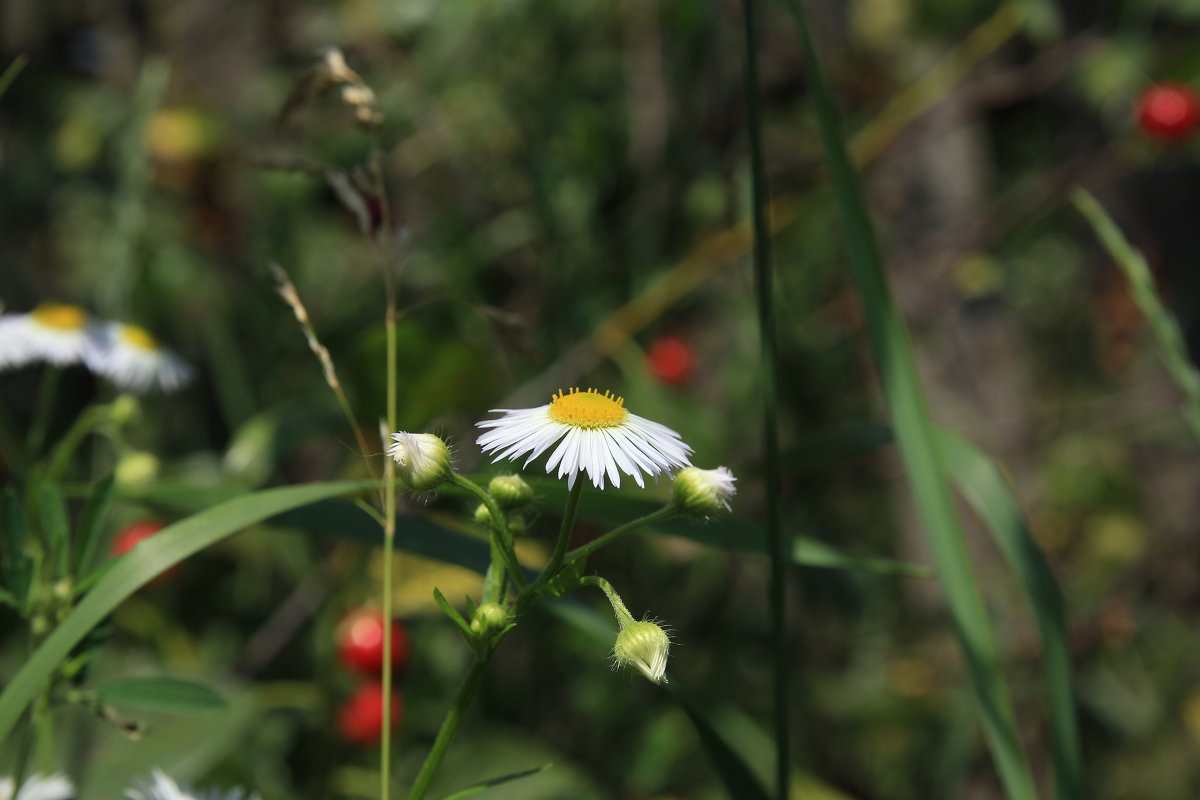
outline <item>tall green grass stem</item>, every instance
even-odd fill
[[[389,800],[391,787],[391,767],[392,653],[393,647],[392,624],[394,600],[393,584],[396,514],[396,493],[392,486],[395,463],[385,452],[383,473],[384,511],[384,537],[383,614],[384,618],[383,691],[383,723],[380,743],[381,759],[381,800]],[[394,287],[389,284],[387,292],[386,326],[387,422],[385,434],[381,439],[386,446],[387,434],[396,430],[397,407],[396,379],[397,365],[396,316]]]
[[[816,109],[820,133],[845,232],[853,275],[864,307],[870,339],[919,515],[927,534],[979,706],[983,728],[1007,794],[1011,800],[1036,800],[1033,775],[1021,746],[1015,715],[982,598],[975,581],[944,464],[918,375],[907,329],[891,292],[855,171],[850,164],[833,99],[816,55],[801,1],[788,0],[801,39],[804,62]]]
[[[37,395],[37,408],[26,439],[26,451],[29,461],[36,461],[45,439],[54,410],[57,404],[58,387],[61,381],[62,368],[48,363],[44,368]]]
[[[1074,205],[1087,220],[1106,249],[1128,280],[1132,296],[1148,322],[1161,359],[1168,372],[1184,395],[1182,414],[1193,435],[1200,443],[1200,375],[1188,355],[1183,335],[1175,317],[1164,305],[1157,291],[1153,276],[1142,253],[1131,245],[1107,212],[1091,194],[1080,188],[1075,188],[1070,196]]]
[[[792,665],[788,647],[786,611],[787,549],[779,515],[780,479],[776,393],[778,358],[775,331],[769,224],[767,218],[768,190],[763,159],[761,109],[757,63],[756,0],[743,0],[746,112],[752,172],[752,203],[754,238],[754,270],[761,353],[760,382],[763,399],[763,425],[767,522],[766,527],[770,569],[768,599],[773,655],[773,722],[776,752],[776,797],[786,800],[790,793],[790,703],[789,680]]]

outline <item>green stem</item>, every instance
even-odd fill
[[[98,405],[87,409],[81,413],[71,427],[54,448],[47,466],[45,475],[48,481],[54,482],[65,473],[75,452],[86,437],[98,428],[108,415],[111,405]]]
[[[384,607],[383,708],[383,723],[380,743],[381,761],[381,800],[388,800],[390,796],[392,683],[392,653],[393,649],[392,624],[394,599],[393,582],[393,566],[395,542],[396,494],[392,484],[396,463],[385,455],[383,475],[384,487],[384,574],[383,579]],[[396,396],[396,320],[394,287],[389,283],[385,321],[386,331],[387,413],[387,433],[395,430],[397,413]]]
[[[569,493],[564,511],[559,534],[554,550],[546,567],[539,578],[539,583],[543,583],[554,577],[558,570],[562,565],[570,541],[583,484],[583,480],[576,474],[577,479]]]
[[[493,651],[490,647],[483,656],[477,658],[464,680],[453,705],[447,714],[440,728],[432,748],[425,760],[408,796],[408,800],[423,800],[431,782],[440,766],[449,745],[466,710],[472,701]]]
[[[36,460],[45,438],[55,404],[61,371],[58,366],[48,365],[43,373],[37,396],[37,409],[26,440],[26,451],[30,461]]]
[[[490,521],[489,526],[494,540],[498,541],[501,555],[509,572],[517,586],[524,589],[525,585],[524,576],[516,556],[511,534],[507,527],[506,516],[495,502],[491,495],[472,481],[456,473],[452,473],[451,482],[476,496],[488,509]]]
[[[580,580],[581,585],[589,585],[596,586],[604,592],[612,607],[620,629],[635,621],[620,597],[610,583],[605,579],[599,576],[586,576]]]
[[[48,679],[39,692],[33,707],[33,723],[35,728],[37,772],[43,775],[51,775],[54,771],[54,730],[50,704],[51,679]]]
[[[771,269],[770,236],[766,212],[768,193],[762,148],[760,97],[757,66],[756,16],[754,0],[743,0],[746,110],[752,173],[752,203],[754,238],[754,268],[762,367],[760,383],[763,400],[763,423],[768,552],[770,557],[770,571],[767,596],[772,637],[773,665],[773,703],[776,767],[776,796],[782,800],[790,797],[789,681],[792,663],[788,653],[785,601],[787,553],[779,516],[780,481],[776,399],[778,357],[774,328],[773,277]]]
[[[607,545],[633,531],[674,517],[680,513],[674,505],[668,505],[651,513],[616,528],[588,543],[567,553],[564,560],[569,563],[586,557],[596,550]]]

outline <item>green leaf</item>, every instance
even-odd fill
[[[33,566],[32,561],[25,552],[25,542],[27,529],[26,518],[21,501],[14,487],[8,486],[3,495],[3,508],[0,514],[0,579],[12,598],[17,604],[15,608],[22,610],[26,603],[32,580]]]
[[[1076,717],[1070,648],[1063,600],[1058,584],[1038,547],[1002,473],[992,460],[968,442],[948,431],[940,430],[939,441],[946,465],[963,495],[988,528],[1028,595],[1040,635],[1049,703],[1051,752],[1056,784],[1056,797],[1062,799],[1083,797],[1083,771]]]
[[[61,493],[54,484],[46,483],[41,485],[38,495],[38,520],[50,557],[50,562],[55,565],[55,573],[57,577],[63,577],[68,573],[70,548],[68,523],[66,505]]]
[[[447,600],[439,589],[435,587],[433,593],[436,602],[441,609],[459,628],[470,646],[475,649],[477,645],[477,638],[470,628],[469,624]]]
[[[722,737],[695,704],[676,690],[672,690],[671,693],[691,720],[711,765],[725,785],[729,795],[734,800],[770,800],[769,796],[757,778],[742,758]]]
[[[855,169],[851,163],[833,98],[811,39],[805,11],[801,0],[787,0],[797,28],[829,175],[836,197],[852,271],[864,309],[872,349],[915,504],[929,543],[971,680],[985,734],[1003,784],[1011,800],[1037,800],[1031,767],[1021,746],[1015,714],[988,617],[971,566],[948,475],[917,370],[907,327],[893,296]]]
[[[90,567],[102,527],[114,494],[115,480],[114,475],[109,475],[94,486],[80,513],[76,536],[76,557],[74,575],[82,575]]]
[[[378,485],[371,481],[310,484],[264,490],[233,499],[168,526],[124,556],[98,580],[95,586],[25,662],[0,695],[0,743],[6,740],[18,719],[37,691],[77,643],[122,602],[156,576],[202,549],[249,526],[286,511],[321,500],[371,489]]]
[[[535,775],[549,768],[553,765],[548,763],[538,767],[512,773],[483,781],[444,797],[442,800],[459,800],[511,781]]]
[[[102,684],[96,688],[97,699],[104,703],[124,708],[185,714],[208,713],[225,709],[228,704],[223,696],[208,686],[197,682],[170,676],[151,676],[116,679]]]

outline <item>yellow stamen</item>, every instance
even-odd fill
[[[153,336],[143,328],[134,325],[122,324],[120,327],[120,336],[126,343],[136,348],[151,351],[155,350],[158,346],[157,342]]]
[[[80,308],[76,306],[56,303],[41,303],[31,313],[31,317],[38,323],[47,327],[66,331],[79,330],[83,329],[86,323],[86,313]]]
[[[624,399],[607,391],[601,394],[593,388],[582,391],[576,386],[565,393],[560,389],[552,398],[549,410],[550,417],[558,422],[581,428],[602,428],[620,425],[625,419],[629,412],[623,407]]]

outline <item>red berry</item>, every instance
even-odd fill
[[[676,337],[665,336],[657,339],[651,343],[647,351],[647,364],[653,375],[666,385],[678,386],[687,383],[693,375],[695,367],[695,357],[692,347],[685,341]]]
[[[366,608],[349,613],[339,624],[336,633],[338,658],[347,668],[358,671],[376,679],[381,675],[384,658],[384,617],[380,611]],[[392,620],[392,668],[394,673],[402,672],[407,665],[409,654],[409,644],[406,630],[400,622]]]
[[[133,549],[137,544],[162,530],[167,524],[157,520],[149,519],[132,523],[119,531],[113,539],[109,549],[113,556],[121,556]],[[154,578],[150,583],[160,583],[178,574],[181,566],[177,564]]]
[[[1141,94],[1137,103],[1137,122],[1143,133],[1149,137],[1164,142],[1179,141],[1191,135],[1200,121],[1200,98],[1189,86],[1179,83],[1160,83],[1150,87]]]
[[[378,741],[382,734],[383,714],[383,689],[380,684],[372,682],[360,687],[339,710],[337,716],[337,727],[344,738],[349,742],[360,745],[369,745]],[[396,728],[400,725],[404,708],[403,696],[393,688],[391,707],[392,729]]]

